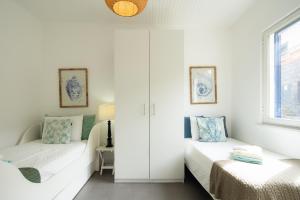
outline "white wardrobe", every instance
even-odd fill
[[[183,111],[184,101],[183,97],[184,59],[183,31],[177,30],[119,30],[115,32],[114,45],[114,73],[116,112],[115,131],[115,182],[182,182],[184,178],[184,156]]]

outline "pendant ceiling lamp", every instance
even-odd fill
[[[142,12],[146,6],[148,0],[105,0],[106,3],[109,8],[116,14],[120,16],[126,17],[130,17],[135,16]]]

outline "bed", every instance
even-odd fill
[[[209,194],[215,199],[237,200],[242,199],[259,199],[263,200],[268,199],[283,199],[296,200],[300,199],[300,159],[291,159],[283,155],[277,154],[263,149],[263,165],[257,165],[231,160],[230,153],[234,147],[238,146],[249,145],[242,142],[228,137],[226,142],[201,142],[191,139],[191,128],[189,119],[185,117],[185,165],[193,175]]]
[[[49,199],[64,200],[73,199],[82,187],[98,167],[96,152],[95,150],[98,145],[100,129],[100,124],[93,126],[88,140],[73,142],[70,144],[53,144],[49,145],[41,143],[40,136],[40,129],[39,125],[34,126],[27,130],[24,134],[18,145],[10,148],[5,149],[0,151],[0,154],[7,159],[11,161],[10,163],[4,162],[0,162],[0,189],[1,199],[8,199],[12,200],[16,199],[29,199],[33,200],[37,199],[41,200],[42,199],[48,200]],[[39,171],[41,179],[41,183],[35,183],[31,182],[25,178],[18,168],[27,167],[33,167]]]
[[[75,160],[80,158],[86,148],[87,140],[72,142],[69,144],[43,144],[41,140],[34,140],[34,141],[0,150],[0,154],[6,159],[10,161],[12,165],[16,166],[18,168],[31,167],[36,169],[40,172],[41,182],[45,182],[67,166]]]
[[[245,145],[247,144],[231,138],[228,138],[227,142],[215,143],[207,143],[195,141],[189,138],[185,138],[185,163],[187,167],[204,188],[209,192],[210,178],[210,173],[214,162],[219,161],[226,160],[230,160],[230,153],[235,146]],[[273,163],[275,159],[276,160],[285,159],[286,157],[282,155],[276,154],[268,151],[264,151],[265,158],[264,162],[268,163],[269,161]]]

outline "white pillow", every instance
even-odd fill
[[[71,140],[74,141],[81,141],[82,130],[83,120],[83,115],[79,115],[77,116],[73,116],[57,117],[45,117],[46,120],[46,118],[55,119],[71,119],[72,121],[72,129]]]
[[[190,116],[191,130],[192,139],[195,140],[199,140],[200,138],[200,130],[198,126],[197,119],[198,118],[194,116]]]

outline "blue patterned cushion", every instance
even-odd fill
[[[225,142],[226,140],[226,135],[224,125],[224,119],[222,118],[208,118],[210,117],[202,118],[200,117],[196,119],[200,130],[200,140],[198,141],[205,142]]]
[[[222,118],[224,121],[224,127],[226,136],[228,139],[228,133],[226,123],[226,117],[224,116],[210,116],[212,117],[205,116],[201,116],[199,117],[208,118]]]
[[[46,118],[45,121],[42,138],[42,142],[46,144],[66,144],[70,143],[71,139],[72,129],[72,120],[70,119],[54,119]]]

